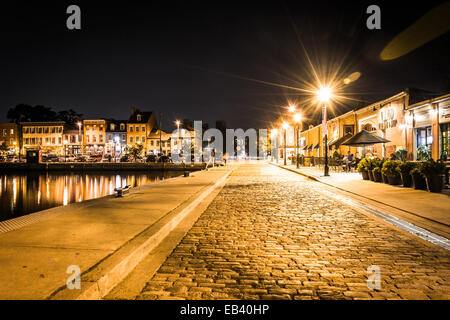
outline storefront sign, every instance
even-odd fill
[[[450,103],[446,105],[443,105],[445,106],[440,105],[439,112],[439,123],[446,123],[450,122]]]
[[[395,108],[391,107],[380,110],[379,117],[379,128],[380,130],[384,130],[390,128],[396,127],[397,121],[396,116],[396,112]]]

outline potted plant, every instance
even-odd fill
[[[382,178],[381,169],[378,165],[377,167],[376,167],[372,170],[372,174],[375,182],[383,182]]]
[[[363,180],[369,180],[368,171],[366,166],[368,161],[370,161],[370,159],[364,158],[358,163],[357,170],[357,171],[361,173]]]
[[[372,159],[372,173],[373,181],[376,182],[383,182],[382,180],[381,169],[384,161],[378,158],[374,159]]]
[[[382,173],[387,176],[389,185],[396,185],[400,184],[400,172],[398,167],[400,162],[401,161],[395,160],[386,160],[383,164]]]
[[[426,182],[425,178],[421,175],[420,168],[421,165],[418,163],[416,163],[414,167],[410,172],[411,178],[412,176],[412,180],[414,187],[414,189],[419,190],[426,190]]]
[[[414,170],[415,165],[414,162],[408,162],[410,161],[406,162],[403,162],[399,164],[400,175],[402,183],[404,187],[411,187],[412,183],[412,177],[410,173],[413,168]]]
[[[430,158],[431,150],[426,146],[424,145],[420,145],[417,149],[417,160],[422,161],[431,159]]]
[[[445,163],[439,160],[437,162],[432,159],[424,162],[420,167],[420,171],[421,175],[425,178],[428,191],[432,192],[436,192],[438,193],[442,191],[444,178],[445,168]]]

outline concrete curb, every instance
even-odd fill
[[[100,300],[105,296],[129,274],[140,262],[168,236],[171,231],[175,229],[184,218],[190,213],[209,195],[216,189],[224,185],[228,177],[232,171],[230,171],[205,190],[184,208],[179,212],[172,215],[169,213],[160,220],[147,229],[151,234],[147,239],[136,248],[122,257],[118,263],[109,268],[107,272],[103,274],[97,279],[92,281],[82,282],[82,287],[88,287],[75,297],[69,297],[70,299],[83,300]],[[74,294],[73,290],[62,287],[49,296],[48,299],[65,299]],[[90,269],[83,274],[96,272]],[[100,272],[105,267],[99,266]],[[107,260],[114,257],[110,256],[104,260]],[[96,265],[92,268],[96,270]]]

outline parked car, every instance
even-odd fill
[[[43,156],[42,159],[43,162],[60,162],[60,158],[58,156],[54,155],[45,155],[47,156]]]
[[[88,157],[87,160],[89,162],[97,162],[101,161],[102,157],[101,155],[92,155]]]
[[[83,155],[77,155],[74,160],[76,162],[85,162],[87,161],[87,157]]]

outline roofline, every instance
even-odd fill
[[[428,104],[437,103],[450,99],[450,93],[443,95],[438,97],[418,102],[407,107],[407,110],[411,110],[415,109],[428,105]]]

